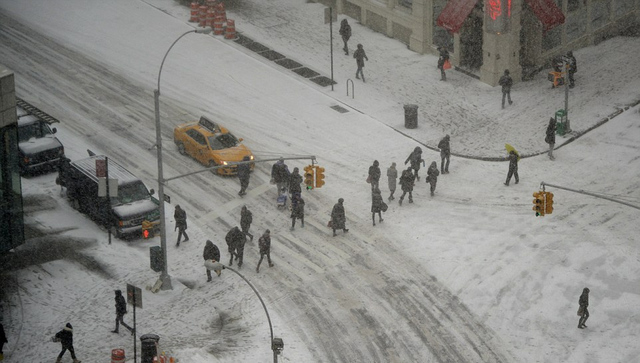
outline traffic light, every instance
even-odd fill
[[[319,166],[315,166],[315,188],[320,188],[325,184],[324,179],[324,173],[325,169],[324,168]]]
[[[545,214],[544,204],[545,198],[545,192],[541,191],[538,191],[533,193],[534,200],[533,201],[534,206],[533,206],[532,210],[536,212],[535,215],[538,216],[544,216]]]
[[[546,192],[545,205],[545,214],[552,214],[553,210],[553,193],[549,192]]]
[[[314,187],[314,167],[311,165],[309,165],[304,168],[305,172],[304,177],[304,182],[308,190],[312,190]]]
[[[153,237],[154,237],[153,230],[154,225],[151,221],[144,220],[141,225],[142,229],[142,235],[143,239],[147,239]]]

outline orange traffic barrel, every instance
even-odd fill
[[[207,15],[206,24],[205,26],[210,27],[212,27],[214,22],[215,14],[214,10],[211,8],[210,7],[207,11]]]
[[[225,10],[224,3],[221,2],[216,5],[216,14],[222,16],[224,22],[225,20],[225,23],[227,19]]]
[[[224,20],[221,16],[217,15],[214,17],[213,30],[214,35],[223,35],[224,33]]]
[[[227,24],[225,32],[225,39],[236,39],[235,21],[230,19],[227,19]]]
[[[204,27],[206,26],[207,14],[208,7],[203,5],[199,7],[199,25],[200,27]]]
[[[125,361],[125,353],[124,349],[113,349],[112,352],[111,363],[124,363]]]
[[[199,18],[199,6],[197,2],[192,2],[190,5],[190,17],[189,22],[198,22]]]

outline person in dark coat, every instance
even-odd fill
[[[241,188],[238,195],[242,196],[246,195],[246,190],[249,184],[251,168],[249,163],[247,163],[238,165],[237,170],[237,175],[240,181]],[[249,156],[248,156],[243,157],[243,162],[251,161]]]
[[[250,238],[250,242],[251,241],[253,240],[253,236],[249,231],[252,221],[252,213],[250,212],[246,206],[243,206],[241,210],[241,216],[240,225],[243,233]]]
[[[381,214],[383,210],[383,206],[384,204],[380,189],[375,188],[372,192],[372,204],[371,209],[373,225],[374,226],[376,225],[375,220],[375,216],[377,212],[379,216],[379,223],[383,222],[382,216]]]
[[[284,162],[284,158],[280,158],[272,167],[271,174],[271,181],[276,184],[278,193],[283,189],[287,188],[289,179],[290,177],[290,173],[287,166]]]
[[[57,358],[56,363],[61,363],[62,358],[66,351],[69,350],[74,363],[82,363],[76,358],[75,351],[73,345],[73,329],[71,324],[67,323],[65,327],[55,335],[56,340],[61,343],[62,349]]]
[[[305,203],[303,199],[300,195],[295,195],[292,199],[291,207],[292,206],[291,215],[292,223],[291,229],[292,231],[295,227],[296,218],[301,220],[301,227],[304,228],[304,207]]]
[[[427,171],[427,175],[426,182],[431,185],[430,186],[430,190],[431,196],[434,196],[435,188],[436,190],[437,178],[439,174],[440,174],[437,168],[437,162],[433,161]]]
[[[111,332],[115,333],[119,333],[119,325],[120,323],[129,330],[132,335],[134,333],[134,329],[125,323],[123,320],[124,315],[127,313],[126,304],[125,298],[123,296],[121,290],[115,290],[115,297],[116,319],[116,324],[115,329]]]
[[[546,132],[545,142],[549,144],[549,150],[548,155],[551,160],[555,160],[555,157],[553,156],[553,152],[555,144],[556,121],[554,118],[550,118],[548,126]]]
[[[352,31],[351,27],[348,23],[347,19],[343,19],[341,22],[341,27],[340,25],[339,33],[341,36],[344,43],[344,46],[343,51],[344,49],[346,55],[349,55],[348,47],[347,43],[351,36]]]
[[[362,45],[363,44],[359,44],[357,45],[357,49],[354,53],[354,56],[352,56],[356,59],[357,67],[356,78],[359,79],[361,74],[363,82],[365,82],[365,78],[363,72],[364,64],[364,60],[365,58],[368,62],[368,57],[367,57]]]
[[[211,241],[207,239],[203,252],[203,259],[206,261],[211,261],[220,262],[220,251],[218,247]],[[212,280],[211,272],[207,267],[206,271],[207,277],[207,282],[211,282]],[[220,270],[215,271],[219,277],[220,275]]]
[[[339,197],[338,203],[335,204],[332,210],[331,215],[333,234],[334,238],[337,235],[336,232],[337,229],[342,229],[345,233],[349,231],[346,227],[346,218],[344,206],[343,207],[344,199]]]
[[[441,81],[446,81],[446,73],[444,67],[445,62],[450,58],[448,50],[444,47],[438,47],[437,49],[439,52],[439,57],[438,61],[437,68],[440,69],[441,75]]]
[[[373,163],[374,164],[369,167],[368,175],[368,179],[370,182],[372,190],[377,189],[379,189],[379,182],[381,175],[381,171],[379,166],[379,162],[375,159]]]
[[[3,347],[5,343],[9,343],[8,342],[2,323],[0,323],[0,361],[4,359],[3,351]]]
[[[508,101],[509,105],[513,104],[513,103],[510,96],[510,91],[513,84],[513,81],[511,77],[510,78],[510,73],[508,69],[506,69],[503,74],[499,80],[499,85],[501,85],[502,89],[502,107],[504,110],[505,104],[505,98],[508,98]]]
[[[583,329],[588,327],[585,324],[589,316],[588,308],[589,304],[589,296],[590,288],[585,287],[579,299],[579,312],[581,311],[578,328]]]
[[[233,266],[234,255],[237,262],[238,260],[238,267],[241,267],[242,263],[244,244],[246,240],[246,237],[242,231],[236,226],[229,231],[225,237],[225,240],[228,246],[228,250],[230,254],[230,259],[229,266]]]
[[[302,176],[299,174],[299,170],[296,166],[290,176],[289,183],[289,192],[292,198],[293,198],[294,195],[301,195],[301,184],[303,180]]]
[[[441,168],[442,174],[447,174],[449,173],[448,169],[450,161],[450,136],[445,134],[445,137],[439,141],[438,148],[440,149],[441,161]],[[445,163],[446,160],[446,165]]]
[[[413,175],[415,179],[419,181],[418,171],[420,170],[420,165],[421,163],[424,167],[425,166],[425,162],[422,158],[422,150],[419,146],[414,148],[414,150],[408,157],[405,161],[405,165],[409,162],[414,172]]]
[[[177,229],[178,231],[178,235],[176,247],[180,245],[181,237],[184,236],[184,242],[189,241],[189,238],[186,232],[187,226],[187,216],[185,211],[178,205],[176,205],[174,214],[174,218],[176,223],[174,230]]]
[[[401,205],[404,198],[407,193],[409,194],[408,201],[409,199],[409,203],[413,203],[412,194],[414,183],[415,178],[412,172],[412,168],[410,167],[403,171],[399,183],[403,192],[403,193],[399,200],[399,205]]]
[[[511,150],[508,157],[509,159],[509,168],[507,178],[505,183],[503,183],[507,186],[508,186],[511,178],[513,175],[515,178],[515,184],[519,184],[518,167],[518,160],[519,158],[515,151]]]
[[[576,59],[573,55],[572,51],[568,51],[566,56],[568,65],[568,71],[569,85],[570,89],[575,87],[575,82],[574,75],[577,71],[577,63]]]
[[[266,255],[269,267],[273,267],[274,265],[271,260],[270,255],[271,239],[270,235],[270,231],[268,228],[264,233],[259,239],[259,244],[260,258],[256,268],[256,272],[259,273],[260,264]]]
[[[393,195],[394,195],[396,188],[398,173],[396,168],[396,164],[394,161],[391,166],[387,169],[388,184],[390,192],[390,196],[388,198],[389,202],[390,201],[395,199]]]

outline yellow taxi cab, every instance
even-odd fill
[[[217,173],[223,175],[235,175],[237,172],[237,166],[232,164],[236,162],[241,162],[245,156],[249,156],[250,160],[254,160],[253,154],[245,145],[241,144],[242,138],[237,138],[225,128],[203,116],[198,122],[187,123],[177,126],[174,130],[174,140],[179,152],[183,155],[188,155],[207,167],[226,165],[230,167],[221,168],[217,169]],[[255,164],[251,163],[251,169],[253,170]]]

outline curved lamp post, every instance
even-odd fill
[[[165,61],[169,53],[173,47],[181,38],[190,33],[196,33],[207,34],[211,32],[211,28],[200,28],[188,31],[183,34],[174,41],[165,54],[161,64],[158,76],[157,88],[154,92],[155,110],[156,143],[157,151],[158,175],[158,196],[160,201],[159,205],[160,213],[160,231],[161,245],[163,256],[163,267],[160,278],[162,283],[161,287],[164,291],[172,289],[171,280],[168,274],[168,267],[166,241],[166,229],[164,199],[164,183],[162,155],[161,125],[160,120],[159,102],[160,90],[160,81],[162,69]]]
[[[271,340],[271,348],[273,352],[274,363],[278,363],[278,356],[284,348],[284,344],[282,338],[274,338],[273,333],[273,329],[269,314],[266,306],[263,300],[255,287],[244,276],[234,269],[230,267],[226,266],[219,262],[209,263],[207,262],[205,265],[208,269],[216,271],[220,271],[224,269],[230,270],[239,276],[250,286],[257,296],[261,303],[265,311],[269,326],[270,330]]]

